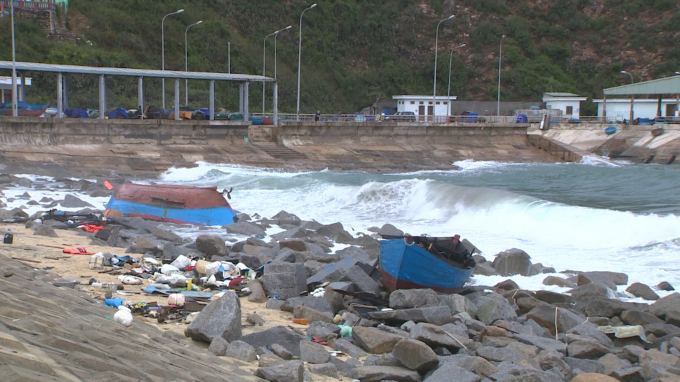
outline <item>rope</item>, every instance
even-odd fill
[[[457,339],[449,333],[445,331],[444,332],[444,333],[451,337],[453,339],[464,348],[467,349],[469,349]]]
[[[558,307],[556,307],[555,310],[555,339],[558,340],[558,327],[557,323],[558,319]]]

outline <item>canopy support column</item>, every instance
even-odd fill
[[[143,77],[139,76],[141,77],[138,77],[138,102],[139,110],[138,112],[142,120],[144,117],[144,98],[143,81]]]
[[[662,95],[660,95],[658,96],[657,111],[657,116],[660,117],[662,116]]]
[[[607,99],[606,94],[604,94],[603,101],[603,117],[605,120],[606,123],[607,108],[606,110],[607,102],[606,104]]]
[[[175,79],[175,86],[174,111],[174,119],[176,120],[180,120],[180,91],[179,93],[180,85],[180,81],[179,79]]]
[[[210,80],[209,85],[209,120],[214,121],[215,117],[215,102],[214,98],[215,94],[215,80]]]
[[[63,75],[60,71],[58,74],[57,72],[57,118],[62,118],[64,108],[63,105]]]
[[[243,94],[244,84],[242,83],[243,82],[239,83],[239,109],[238,109],[240,114],[243,114],[244,110],[243,106],[244,92]]]
[[[106,111],[106,93],[105,76],[100,74],[99,79],[99,119],[105,119]]]
[[[275,126],[278,125],[278,83],[274,80],[273,87],[273,123]]]
[[[631,125],[633,124],[634,114],[634,95],[631,95],[631,99],[630,112],[629,120]]]
[[[244,110],[243,111],[244,121],[249,121],[250,117],[249,116],[249,82],[244,82],[243,85],[243,106]]]

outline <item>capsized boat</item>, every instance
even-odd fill
[[[39,117],[44,114],[46,110],[49,106],[49,103],[44,105],[30,104],[25,102],[19,101],[17,105],[18,116],[28,116]],[[8,116],[12,116],[12,102],[7,102],[3,103],[0,103],[0,115]]]
[[[118,211],[126,216],[183,224],[210,225],[224,225],[236,222],[238,218],[224,196],[224,192],[217,191],[217,187],[199,187],[179,185],[147,185],[125,182],[115,190],[106,207]],[[228,198],[231,190],[226,191]]]
[[[380,267],[383,283],[390,290],[406,289],[429,288],[442,293],[458,293],[470,277],[476,265],[472,255],[476,249],[469,241],[461,241],[459,234],[451,237],[406,236],[384,236],[380,243]]]

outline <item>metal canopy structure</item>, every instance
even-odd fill
[[[210,120],[214,120],[214,81],[233,81],[239,83],[239,91],[240,97],[239,110],[243,115],[245,120],[249,120],[248,103],[248,88],[250,82],[272,82],[274,87],[273,97],[274,117],[274,124],[278,123],[278,110],[277,84],[276,79],[264,76],[256,75],[226,73],[194,72],[142,69],[80,66],[23,62],[15,62],[16,70],[27,72],[50,72],[57,73],[58,112],[57,116],[61,117],[64,108],[68,101],[65,74],[86,74],[99,76],[99,118],[104,119],[106,107],[106,93],[104,76],[125,76],[138,78],[138,90],[139,106],[143,108],[143,78],[147,77],[154,78],[166,78],[175,80],[175,110],[179,110],[179,83],[181,79],[210,81]],[[0,61],[0,69],[12,70],[13,61]],[[175,119],[179,120],[179,112],[175,112]]]
[[[606,117],[606,109],[607,96],[631,96],[630,115],[630,121],[632,122],[634,118],[633,106],[636,94],[646,96],[653,95],[658,96],[657,109],[657,116],[662,116],[662,107],[661,109],[663,95],[676,95],[676,109],[680,108],[680,76],[675,76],[647,81],[605,89],[603,91],[604,95],[603,100],[603,116]]]
[[[676,94],[680,93],[680,76],[671,77],[658,79],[610,88],[608,88],[603,90],[605,96],[618,95],[624,96],[637,95],[661,95]]]

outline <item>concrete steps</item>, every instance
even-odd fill
[[[278,145],[272,142],[261,142],[257,143],[250,143],[255,147],[263,151],[274,158],[286,161],[293,160],[304,160],[308,158],[305,155],[301,153],[282,145]]]

